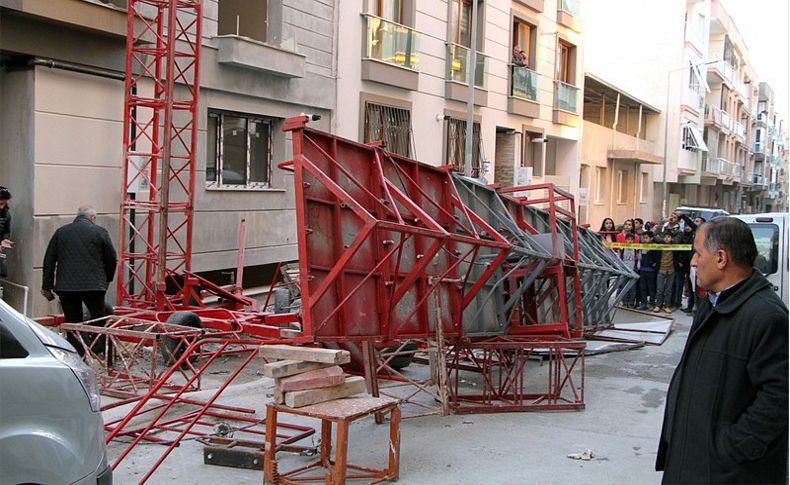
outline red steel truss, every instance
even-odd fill
[[[504,237],[461,202],[449,170],[390,154],[376,146],[360,144],[305,127],[308,116],[286,120],[284,130],[292,132],[294,160],[280,165],[294,171],[301,285],[303,331],[320,341],[393,340],[433,336],[436,331],[429,295],[437,291],[447,306],[442,313],[441,326],[446,336],[461,335],[464,310],[505,259],[513,246]]]
[[[140,308],[173,308],[174,303],[187,304],[189,295],[181,274],[190,271],[192,237],[198,83],[202,4],[200,0],[128,0],[124,126],[123,199],[120,211],[120,251],[117,293],[117,304]]]
[[[514,314],[509,333],[513,335],[555,335],[578,338],[583,335],[583,324],[580,281],[578,267],[579,255],[578,232],[575,215],[575,205],[573,196],[550,183],[529,186],[509,187],[498,190],[502,194],[518,193],[519,197],[505,197],[506,201],[519,227],[532,234],[548,234],[547,246],[553,257],[550,264],[544,268],[529,290],[524,293],[521,304]],[[514,273],[513,278],[522,278],[524,274]]]

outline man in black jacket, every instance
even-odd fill
[[[57,229],[48,244],[43,263],[42,294],[50,301],[58,294],[66,322],[76,323],[83,321],[82,303],[86,305],[92,320],[105,316],[105,293],[114,276],[117,262],[116,252],[106,229],[95,224],[97,211],[92,207],[87,206],[80,208],[74,221]],[[69,340],[81,355],[85,352],[78,340],[70,335]],[[97,339],[96,345],[91,348],[103,352],[103,339]]]
[[[701,225],[694,240],[695,253],[690,264],[697,268],[698,283],[709,290],[708,298],[703,298],[696,313],[685,348],[668,389],[663,427],[657,455],[656,470],[664,470],[663,483],[786,483],[788,464],[788,310],[763,276],[752,268],[757,252],[750,228],[743,222],[731,217],[720,217]]]

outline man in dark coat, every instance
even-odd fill
[[[48,244],[43,263],[42,294],[50,301],[58,294],[66,322],[78,323],[83,321],[82,305],[85,304],[92,320],[106,316],[105,305],[105,293],[114,276],[117,262],[116,252],[106,229],[95,224],[97,211],[92,207],[81,207],[74,221],[57,229]],[[69,340],[81,355],[85,352],[81,345],[71,334]],[[103,351],[103,340],[99,338],[93,348],[99,352]]]
[[[690,264],[697,268],[698,283],[709,290],[708,298],[703,298],[694,319],[685,348],[668,389],[664,421],[657,457],[656,470],[664,470],[663,483],[746,483],[763,484],[786,483],[788,466],[788,311],[764,277],[752,267],[757,251],[750,229],[744,222],[731,217],[720,217],[703,224],[697,232],[694,242],[695,253]]]

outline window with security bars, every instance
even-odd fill
[[[447,122],[446,153],[446,164],[456,166],[459,171],[465,172],[466,144],[466,121],[464,120],[450,118]],[[480,177],[481,160],[483,160],[482,145],[480,134],[480,124],[474,121],[473,126],[473,137],[472,156],[471,177]]]
[[[411,146],[412,140],[410,113],[408,109],[397,108],[373,103],[365,103],[364,138],[365,143],[378,140],[386,141],[386,149],[391,152],[408,157],[412,156],[413,151]]]
[[[208,112],[206,186],[210,188],[232,187],[263,188],[270,187],[272,151],[272,129],[273,119],[220,112]]]

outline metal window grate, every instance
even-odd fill
[[[447,121],[447,140],[446,163],[449,165],[455,165],[459,171],[463,171],[465,163],[466,135],[466,121],[452,118]],[[473,147],[472,176],[476,177],[480,176],[481,162],[484,158],[483,153],[483,149],[480,134],[480,124],[476,122],[473,125]]]
[[[365,128],[364,137],[365,144],[371,141],[381,140],[385,141],[387,150],[400,155],[411,157],[414,152],[412,144],[413,139],[411,125],[410,110],[371,103],[366,103],[364,124]]]

